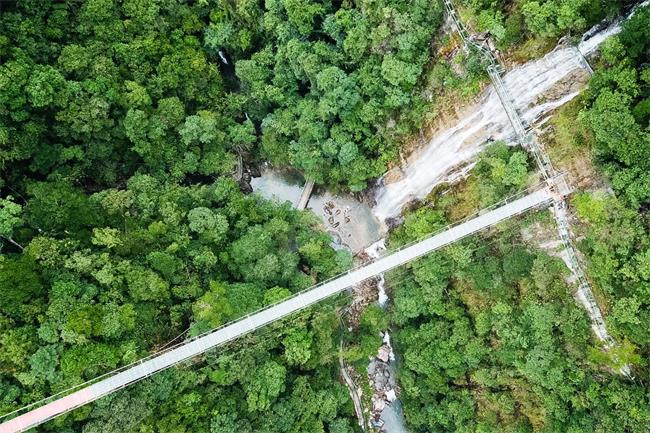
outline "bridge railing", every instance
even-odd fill
[[[592,321],[601,329],[605,330],[605,323],[598,304],[594,296],[587,278],[583,271],[572,242],[569,225],[566,218],[556,217],[555,219],[558,226],[558,231],[565,245],[570,245],[571,247],[565,249],[567,252],[569,261],[573,272],[577,279],[579,289],[592,309]],[[601,336],[608,347],[612,347],[615,343],[612,337],[607,333]]]

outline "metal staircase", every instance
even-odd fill
[[[468,53],[475,52],[479,54],[485,64],[486,69],[492,83],[518,139],[521,145],[530,150],[534,157],[544,179],[548,179],[555,176],[556,172],[553,168],[550,160],[540,147],[535,136],[530,130],[517,111],[512,98],[503,81],[501,75],[505,70],[491,50],[473,39],[460,19],[450,0],[444,0],[444,4],[449,17],[461,38],[463,42],[465,51]]]

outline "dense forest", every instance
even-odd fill
[[[120,365],[133,362],[176,337],[197,334],[277,300],[349,266],[350,254],[331,250],[329,236],[312,228],[315,224],[312,216],[241,193],[234,182],[225,178],[209,185],[184,186],[160,183],[149,175],[134,175],[124,189],[106,189],[88,196],[63,182],[37,182],[29,187],[29,203],[22,208],[4,199],[3,216],[3,235],[18,242],[25,243],[24,252],[4,254],[0,263],[1,389],[2,412],[75,385]],[[314,407],[300,406],[306,419],[286,420],[288,426],[315,432],[317,423],[337,423],[336,414],[346,408],[346,393],[338,389],[329,361],[337,319],[322,312],[314,316],[319,326],[295,324],[277,332],[282,336],[242,353],[221,357],[219,353],[200,371],[182,370],[110,398],[91,413],[83,412],[57,422],[54,431],[82,422],[85,431],[106,431],[106,425],[119,425],[124,432],[147,427],[157,431],[207,431],[214,424],[213,431],[245,431],[246,417],[263,418],[257,414],[288,409],[294,403],[326,393],[331,405]],[[241,421],[230,407],[242,408]],[[286,388],[282,403],[273,403]],[[129,409],[116,414],[116,406]]]
[[[562,124],[556,135],[560,146],[579,148],[588,146],[597,165],[610,182],[615,194],[583,194],[575,197],[574,202],[578,216],[584,223],[580,234],[584,237],[581,246],[588,258],[590,276],[611,304],[607,322],[620,338],[627,338],[641,349],[646,360],[650,354],[650,328],[646,325],[650,319],[650,233],[648,209],[650,202],[650,71],[650,7],[645,7],[625,24],[621,33],[605,41],[596,71],[583,98],[581,109],[576,113],[570,112],[564,117],[570,118],[572,134],[568,134],[567,124]]]
[[[437,0],[314,1],[308,0],[123,0],[20,0],[0,3],[0,415],[51,395],[276,301],[352,266],[350,253],[334,249],[315,216],[253,195],[235,179],[240,159],[249,167],[267,161],[278,167],[290,167],[333,190],[362,191],[398,159],[401,144],[450,104],[475,94],[486,81],[480,62],[459,50],[451,61],[445,56],[454,42],[443,28],[443,4]],[[566,121],[556,125],[557,145],[587,149],[612,186],[615,195],[578,194],[573,201],[588,272],[607,310],[608,327],[622,346],[616,358],[593,343],[586,315],[574,302],[560,261],[525,240],[521,227],[546,224],[544,215],[518,220],[418,262],[393,278],[395,296],[389,322],[396,328],[405,416],[412,432],[456,431],[461,432],[645,432],[650,422],[646,361],[650,355],[650,239],[647,210],[650,202],[650,8],[644,8],[602,47],[602,55],[579,108],[559,114]],[[233,432],[351,433],[358,430],[348,392],[338,379],[339,299],[156,376],[37,428],[45,432],[229,433]],[[576,36],[601,19],[621,13],[632,1],[568,0],[462,0],[457,3],[473,30],[488,32],[499,48],[516,59],[534,57],[566,34]],[[533,182],[533,165],[523,150],[496,143],[481,156],[470,177],[447,194],[437,192],[389,235],[394,248],[518,191]],[[360,344],[346,350],[348,361],[364,362],[379,344],[378,332],[389,320],[372,307],[361,322]],[[638,382],[629,382],[615,373],[622,360],[633,364]]]
[[[356,8],[319,5],[306,15],[302,4],[291,2],[271,4],[241,3],[238,10],[228,3],[137,2],[98,1],[78,2],[28,1],[2,5],[0,24],[0,248],[0,412],[5,413],[133,361],[178,339],[206,331],[348,268],[352,260],[348,252],[331,250],[329,236],[319,230],[314,217],[243,193],[231,177],[239,153],[252,160],[265,155],[263,141],[295,140],[302,123],[307,138],[314,128],[328,135],[337,126],[342,95],[336,85],[362,66],[373,46],[357,46],[351,58],[344,55],[347,26]],[[177,369],[41,427],[43,431],[159,431],[174,432],[316,431],[350,432],[348,393],[337,383],[335,333],[339,323],[332,311],[324,310],[274,330],[278,336],[244,350],[213,353],[198,369]],[[367,29],[378,27],[377,45],[402,33],[417,47],[426,46],[435,26],[417,38],[412,27],[395,29],[382,22],[383,16],[368,17]],[[332,142],[327,160],[334,171],[357,159],[356,147],[346,144],[339,160],[339,144]],[[388,2],[386,9],[405,22],[414,23],[428,15],[421,11],[413,21]],[[320,114],[296,107],[322,100],[331,93]],[[427,57],[425,48],[417,63],[405,49],[404,58],[420,69]],[[282,156],[284,165],[306,152],[297,150]],[[365,68],[380,66],[384,55],[379,52]],[[262,120],[277,110],[277,121]],[[276,63],[274,76],[268,75],[269,63]],[[315,118],[290,118],[301,113]],[[363,127],[369,135],[374,122]],[[361,180],[372,175],[362,170]]]
[[[436,98],[456,87],[473,88],[471,74],[481,73],[479,64],[469,68],[470,75],[459,82],[448,63],[431,55],[445,41],[434,38],[443,20],[442,5],[436,0],[365,2],[356,4],[300,1],[238,2],[201,1],[191,4],[173,1],[128,1],[118,4],[109,0],[58,3],[44,0],[4,5],[0,30],[1,98],[0,160],[5,185],[21,184],[26,176],[40,179],[56,176],[95,190],[124,183],[136,170],[182,182],[193,182],[231,172],[241,154],[283,166],[291,165],[318,182],[359,191],[380,175],[397,155],[399,139],[416,130],[436,109]],[[463,2],[476,17],[477,29],[488,31],[507,47],[528,38],[555,39],[566,31],[579,32],[603,17],[617,13],[625,2],[553,1],[488,2],[473,0]]]
[[[592,0],[461,0],[456,3],[465,7],[466,17],[477,31],[488,32],[498,48],[512,52],[517,57],[544,54],[540,50],[549,50],[558,38],[566,35],[579,37],[593,25],[606,17],[613,17],[638,2],[631,0],[614,0],[610,1]]]
[[[363,190],[367,180],[380,176],[396,153],[395,135],[417,119],[427,101],[415,90],[430,56],[429,46],[442,20],[442,7],[434,0],[407,2],[392,0],[354,5],[307,1],[229,2],[125,1],[93,0],[80,2],[27,1],[4,7],[0,29],[2,128],[0,132],[0,155],[6,184],[18,183],[24,175],[40,178],[56,176],[78,182],[93,190],[122,183],[136,170],[189,182],[232,172],[238,154],[252,154],[279,165],[292,165],[317,182]]]

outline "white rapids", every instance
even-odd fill
[[[602,42],[609,37],[620,32],[621,30],[621,24],[632,17],[638,9],[646,6],[650,4],[650,0],[646,0],[634,7],[626,17],[620,18],[613,24],[603,30],[600,30],[600,26],[595,26],[584,34],[578,46],[579,50],[585,57],[595,51]]]
[[[381,182],[375,197],[374,215],[381,221],[398,216],[406,202],[423,199],[439,183],[452,181],[461,176],[470,168],[476,156],[491,140],[504,140],[511,143],[514,138],[514,132],[497,94],[493,87],[489,86],[484,90],[477,103],[452,127],[439,133],[432,138],[426,147],[412,155],[401,169],[401,179],[390,183]],[[565,92],[547,92],[562,81],[569,79],[572,74],[580,70],[588,73],[590,69],[584,58],[595,50],[605,39],[621,31],[620,20],[603,29],[587,32],[577,47],[559,47],[540,59],[526,63],[506,73],[503,78],[518,111],[529,125],[538,126],[545,121],[548,113],[566,103],[579,94],[580,89],[573,86],[566,86]]]

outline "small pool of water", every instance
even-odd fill
[[[388,433],[407,433],[404,417],[401,407],[401,404],[399,400],[395,400],[382,411],[381,418],[384,422],[382,429]]]
[[[383,232],[382,226],[374,216],[370,207],[351,196],[345,195],[334,195],[326,191],[315,191],[312,195],[307,206],[315,214],[321,219],[324,229],[331,234],[335,246],[349,249],[354,253],[361,251],[381,237]],[[293,206],[297,205],[301,194],[304,181],[300,177],[269,169],[262,170],[261,177],[251,178],[251,185],[254,192],[258,193],[264,197],[282,202],[287,201],[291,202]]]

